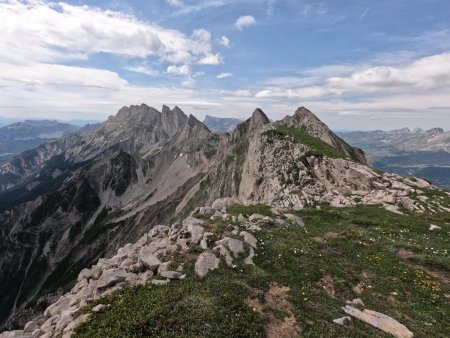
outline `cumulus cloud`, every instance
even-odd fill
[[[256,21],[254,17],[250,15],[245,15],[247,16],[242,16],[238,18],[234,24],[234,25],[237,29],[241,31],[245,28],[256,24]]]
[[[16,0],[7,0],[0,5],[0,30],[3,36],[0,40],[0,59],[18,62],[30,60],[39,61],[54,61],[66,57],[82,57],[88,54],[103,52],[142,58],[154,56],[166,61],[183,63],[192,58],[200,58],[211,53],[211,34],[205,30],[196,30],[190,37],[176,30],[165,29],[157,25],[139,20],[132,16],[120,12],[110,11],[104,11],[94,7],[86,6],[76,6],[65,3],[52,3],[41,0],[20,1]]]
[[[198,64],[205,65],[216,65],[222,63],[222,58],[220,54],[210,54],[199,60]]]
[[[167,68],[167,73],[169,74],[182,75],[186,75],[190,74],[191,70],[189,66],[187,65],[178,66],[172,65]]]
[[[234,76],[233,75],[232,73],[219,73],[221,74],[217,75],[217,79],[224,79],[230,77]]]
[[[224,36],[222,36],[219,41],[219,44],[223,46],[228,47],[230,46],[230,41],[228,37]]]
[[[382,66],[370,67],[355,71],[347,76],[338,76],[326,78],[322,83],[314,86],[294,87],[286,89],[270,88],[264,89],[257,93],[255,97],[262,98],[319,98],[325,96],[336,96],[366,93],[377,93],[382,92],[393,93],[407,90],[422,91],[427,91],[450,86],[450,52],[436,55],[425,57],[403,65],[394,67],[388,66]],[[348,69],[344,66],[343,71]]]

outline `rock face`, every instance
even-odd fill
[[[206,251],[197,268],[201,276],[216,266],[216,259],[223,258],[230,267],[242,258],[250,265],[257,249],[255,239],[244,232],[260,230],[263,224],[278,224],[273,219],[254,214],[247,229],[233,229],[233,236],[224,236],[219,243],[211,242],[211,234],[204,228],[203,219],[230,220],[225,211],[237,202],[263,203],[279,209],[313,207],[324,203],[339,207],[351,207],[360,204],[382,204],[390,211],[401,212],[401,207],[420,214],[429,204],[428,200],[418,198],[431,186],[425,181],[406,179],[397,175],[381,174],[368,167],[362,153],[343,142],[310,112],[301,107],[293,116],[272,124],[261,109],[255,110],[251,117],[226,134],[213,133],[193,116],[187,116],[178,108],[163,107],[162,113],[146,105],[123,107],[116,116],[110,118],[88,135],[67,137],[55,143],[50,142],[28,153],[20,155],[0,169],[0,225],[0,300],[0,322],[10,317],[9,326],[24,325],[30,318],[10,315],[20,312],[30,300],[57,297],[56,290],[76,280],[79,272],[98,261],[99,257],[114,257],[114,264],[104,268],[95,267],[83,272],[85,283],[101,280],[99,292],[134,282],[144,282],[150,279],[157,285],[180,277],[167,267],[164,279],[154,280],[152,276],[157,274],[166,254],[195,245]],[[173,229],[159,224],[168,222],[175,216],[185,216],[198,205],[207,205]],[[301,131],[314,138],[313,144],[307,144],[277,129],[282,125],[291,132]],[[291,226],[302,226],[304,221],[285,215],[279,221]],[[450,208],[440,203],[432,205],[437,211]],[[144,275],[130,276],[128,272],[146,270]],[[103,276],[103,271],[112,269],[109,275]],[[135,242],[139,246],[123,246]],[[119,247],[122,253],[114,256]]]

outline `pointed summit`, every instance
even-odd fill
[[[258,128],[266,124],[270,123],[270,121],[264,112],[259,108],[257,108],[253,113],[251,117],[248,121],[249,121],[249,130],[257,129]]]
[[[352,147],[336,135],[313,113],[305,107],[299,107],[296,111],[293,116],[286,116],[285,118],[278,122],[278,124],[303,130],[312,136],[321,140],[331,146],[342,151],[346,154],[352,157],[356,157],[361,163],[367,163],[364,153],[359,149]]]
[[[167,133],[170,137],[174,135],[177,131],[185,125],[188,119],[186,115],[180,108],[176,107],[172,110],[167,106],[163,104],[161,115],[161,119],[162,127]]]

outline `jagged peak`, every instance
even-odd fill
[[[434,128],[430,128],[432,129],[427,130],[427,132],[438,133],[444,133],[444,130],[442,128],[436,127]]]
[[[205,129],[209,130],[202,122],[197,119],[194,115],[190,114],[188,118],[187,124],[191,127],[198,126],[199,126]]]
[[[298,108],[294,114],[294,117],[303,117],[312,118],[318,121],[320,121],[320,119],[312,112],[310,110],[303,106],[302,106]]]
[[[269,119],[263,111],[259,108],[256,108],[249,120],[248,119],[250,125],[249,129],[252,130],[260,127],[271,122],[270,121]]]

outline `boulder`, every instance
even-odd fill
[[[212,208],[216,210],[220,211],[224,208],[227,208],[232,205],[235,204],[240,203],[238,202],[240,201],[233,197],[224,197],[226,198],[222,198],[215,200],[212,204]]]
[[[126,269],[120,268],[119,269],[115,269],[105,270],[96,285],[97,289],[104,289],[115,285],[120,282],[125,281],[127,274],[125,270]]]
[[[157,256],[153,254],[154,252],[154,248],[150,246],[145,246],[143,247],[142,247],[139,254],[139,258],[142,263],[149,269],[151,270],[155,270],[160,266],[161,262]]]
[[[258,221],[263,220],[265,216],[264,216],[260,214],[253,214],[249,217],[249,221],[253,223],[257,222]]]
[[[384,314],[370,310],[361,311],[351,306],[347,305],[348,306],[343,307],[344,312],[369,324],[377,328],[398,338],[412,338],[414,335],[408,328],[394,319]]]
[[[198,256],[197,260],[195,264],[195,272],[199,277],[203,277],[207,275],[207,273],[211,270],[217,269],[219,266],[220,260],[213,254],[204,252]]]
[[[172,271],[168,270],[169,271],[164,271],[160,273],[161,277],[166,278],[172,280],[174,280],[183,279],[183,276],[186,276],[181,273],[176,271]]]
[[[244,237],[244,241],[252,247],[255,248],[257,247],[257,239],[251,234],[245,231],[241,231],[240,234],[240,236]]]
[[[333,320],[333,322],[338,324],[340,325],[347,326],[351,324],[351,317],[349,316],[343,316],[345,317],[338,318]]]
[[[101,312],[103,312],[107,310],[110,306],[110,305],[99,304],[94,307],[93,307],[91,311],[96,313]]]
[[[156,286],[165,285],[167,284],[171,281],[167,279],[168,280],[161,280],[153,279],[152,282],[153,285],[158,285]]]
[[[235,258],[237,258],[239,254],[245,252],[244,249],[243,242],[240,240],[228,237],[226,237],[221,240],[217,241],[216,244],[221,244],[228,247],[228,248],[233,254]]]
[[[298,216],[291,214],[285,214],[284,216],[290,221],[294,224],[300,226],[305,226],[305,225],[302,218]]]
[[[30,321],[26,323],[24,327],[24,332],[26,333],[30,333],[40,328],[40,326],[34,321]]]

